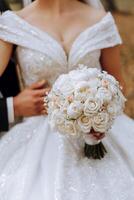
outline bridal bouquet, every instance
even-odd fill
[[[51,91],[48,96],[48,112],[50,125],[58,130],[59,133],[64,134],[70,135],[76,137],[82,136],[85,142],[85,146],[84,150],[85,154],[88,158],[99,159],[103,158],[106,152],[107,152],[102,142],[97,140],[93,139],[92,134],[92,130],[97,132],[106,134],[111,127],[116,117],[122,113],[124,106],[125,100],[126,100],[121,91],[121,88],[118,81],[112,76],[107,73],[96,68],[89,68],[83,65],[79,65],[77,69],[69,72],[68,74],[61,74],[54,84]]]

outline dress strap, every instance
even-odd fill
[[[78,39],[77,43],[75,43],[71,57],[72,64],[75,65],[75,62],[82,58],[83,57],[87,54],[93,51],[110,47],[114,47],[114,46],[122,44],[122,40],[120,36],[119,32],[114,19],[111,13],[109,11],[104,18],[99,22],[90,28],[81,35]]]

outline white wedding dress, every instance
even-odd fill
[[[134,122],[124,114],[116,120],[114,125],[108,136],[103,141],[108,152],[103,160],[94,160],[83,157],[83,151],[84,141],[77,139],[72,140],[55,132],[50,129],[47,116],[42,116],[26,118],[20,123],[16,125],[1,138],[0,145],[0,200],[107,200],[134,200]],[[48,79],[52,85],[57,77],[61,74],[76,68],[77,64],[85,64],[90,67],[101,67],[99,62],[101,49],[121,44],[121,40],[112,15],[108,12],[105,17],[93,26],[89,27],[78,36],[74,42],[68,56],[66,54],[61,45],[52,37],[47,33],[31,25],[11,11],[6,11],[0,18],[0,39],[13,43],[18,45],[17,50],[17,57],[21,70],[25,84],[28,85],[40,79]]]

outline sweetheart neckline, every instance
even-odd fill
[[[43,35],[47,36],[50,40],[51,38],[51,41],[56,43],[58,45],[65,57],[67,62],[68,62],[69,59],[75,45],[79,40],[86,32],[90,31],[100,25],[106,17],[111,16],[111,13],[108,11],[105,16],[100,19],[102,20],[100,20],[96,23],[91,26],[89,26],[86,28],[81,32],[76,37],[73,41],[70,49],[68,53],[66,51],[61,43],[49,33],[46,31],[39,28],[34,25],[31,24],[27,21],[21,17],[19,16],[14,12],[10,10],[8,10],[4,12],[4,14],[9,13],[11,13],[13,15],[19,20],[35,30],[36,31],[42,34]]]

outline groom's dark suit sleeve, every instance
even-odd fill
[[[1,78],[0,76],[0,92],[2,93],[3,97],[4,98],[0,98],[0,132],[3,131],[7,131],[9,128],[8,115],[8,111],[6,98],[9,97],[16,96],[19,92],[20,91],[19,86],[16,70],[14,62],[11,59],[7,67],[7,68],[2,76]],[[8,5],[5,0],[0,0],[0,12],[3,12],[10,9]],[[17,46],[14,46],[14,50],[16,47]]]
[[[6,98],[0,98],[0,132],[3,131],[7,131],[8,129],[9,124],[8,121],[7,107]],[[6,1],[1,0],[3,1],[0,0],[0,12],[3,12],[7,10],[8,9],[10,9],[6,6],[8,5],[4,2]],[[3,77],[4,76],[0,77],[0,92],[3,93],[1,90],[2,88],[2,81]]]
[[[8,116],[7,107],[7,103],[6,101],[7,97],[12,97],[17,95],[20,91],[18,79],[17,75],[16,68],[14,61],[11,59],[4,73],[0,79],[0,92],[2,93],[3,97],[4,98],[0,98],[0,132],[3,131],[7,131],[9,127]]]
[[[3,131],[7,131],[9,127],[8,118],[7,110],[7,106],[6,99],[5,98],[1,98],[0,101],[0,132]]]

